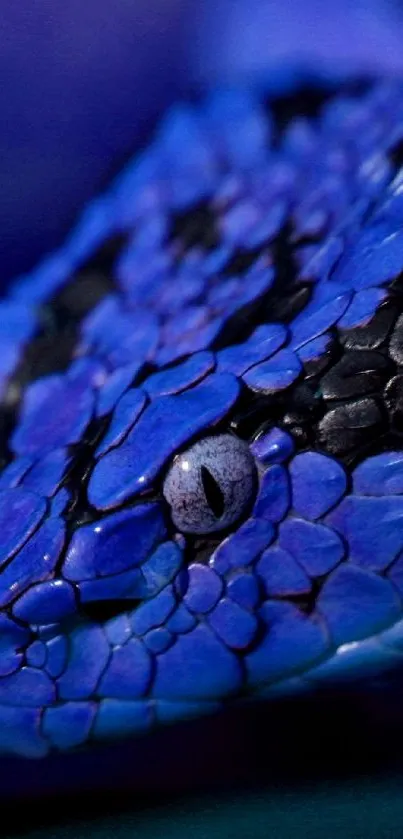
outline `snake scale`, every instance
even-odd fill
[[[32,758],[147,732],[156,726],[217,711],[242,700],[289,696],[402,668],[403,634],[403,86],[398,82],[362,81],[334,89],[306,89],[297,96],[265,96],[263,91],[223,89],[195,103],[176,105],[161,123],[150,143],[84,211],[62,247],[12,284],[0,305],[0,751]]]

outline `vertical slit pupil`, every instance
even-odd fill
[[[207,502],[217,519],[222,517],[225,508],[224,497],[219,485],[207,467],[203,466],[201,468],[201,479]]]

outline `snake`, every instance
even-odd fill
[[[374,677],[401,672],[403,651],[403,87],[399,80],[360,79],[331,85],[308,84],[296,93],[277,95],[257,86],[225,87],[171,107],[147,143],[100,194],[87,204],[61,247],[11,283],[0,307],[0,752],[33,759],[146,734],[157,727],[224,711],[232,705],[303,695],[358,683],[369,686]]]

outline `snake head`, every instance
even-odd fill
[[[0,644],[0,740],[3,751],[35,756],[146,731],[157,725],[224,709],[229,703],[303,692],[400,667],[402,642],[403,538],[403,455],[402,448],[403,340],[401,124],[403,93],[399,85],[377,85],[338,94],[322,92],[268,103],[243,93],[218,94],[193,110],[180,107],[170,114],[151,145],[86,213],[62,250],[14,285],[10,297],[0,304],[3,467],[0,477]]]

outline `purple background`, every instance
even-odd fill
[[[32,265],[42,253],[60,243],[82,203],[101,187],[134,147],[143,141],[161,109],[180,94],[215,81],[263,74],[272,85],[292,82],[292,74],[280,68],[301,66],[342,74],[352,69],[372,72],[383,67],[395,71],[403,69],[403,11],[390,0],[338,0],[337,4],[320,0],[205,0],[201,3],[190,0],[70,0],[66,3],[43,4],[22,0],[2,8],[0,64],[0,156],[1,196],[0,203],[1,265],[0,282]]]

